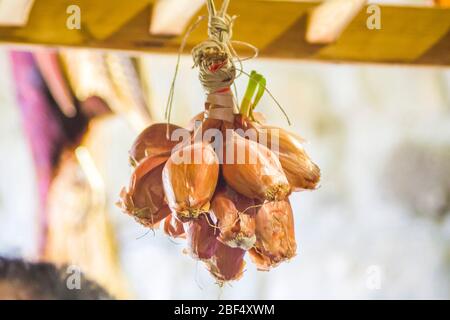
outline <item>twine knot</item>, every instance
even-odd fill
[[[204,89],[209,93],[214,93],[230,87],[233,84],[236,77],[236,68],[234,64],[233,59],[235,53],[232,48],[231,41],[233,24],[236,17],[231,17],[225,13],[228,5],[228,0],[219,12],[216,11],[211,0],[208,3],[209,12],[208,33],[209,39],[201,43],[192,49],[192,54],[194,62],[194,67],[199,67],[199,79]]]
[[[242,61],[248,60],[254,58],[258,55],[258,49],[249,43],[231,40],[233,23],[237,16],[230,17],[226,13],[230,0],[223,0],[221,9],[217,12],[214,4],[214,0],[206,0],[209,14],[208,32],[209,40],[205,41],[193,48],[192,53],[194,63],[194,67],[199,67],[199,78],[201,83],[208,95],[206,105],[206,117],[232,122],[234,118],[234,110],[238,111],[237,108],[237,100],[229,89],[234,83],[237,71],[248,76],[252,77],[244,71],[242,65]],[[177,59],[177,62],[167,102],[165,115],[167,120],[167,124],[170,123],[175,85],[180,63],[180,58],[186,44],[187,39],[191,33],[205,17],[203,16],[198,18],[196,22],[189,27],[181,43]],[[237,43],[246,46],[254,51],[254,55],[246,58],[240,58],[234,49],[232,43]],[[289,124],[291,123],[284,110],[268,89],[264,85],[264,90],[269,94],[284,114]],[[167,134],[169,137],[169,125],[167,125]],[[239,65],[239,70],[235,65],[235,60]]]
[[[213,93],[229,87],[232,85],[236,77],[236,68],[234,64],[231,60],[226,46],[222,43],[212,40],[207,40],[194,48],[192,53],[194,62],[194,67],[199,67],[199,79],[204,89],[209,93]]]
[[[208,39],[196,46],[192,50],[192,55],[194,62],[194,67],[199,67],[199,79],[204,89],[208,93],[207,102],[207,113],[208,117],[233,122],[233,112],[237,109],[237,103],[235,98],[229,89],[234,84],[235,78],[241,74],[246,74],[242,69],[242,61],[254,58],[258,55],[258,49],[255,47],[245,42],[231,40],[233,26],[236,16],[230,16],[226,13],[230,0],[223,0],[221,9],[217,12],[214,4],[214,0],[206,0],[209,14],[208,27]],[[180,63],[180,57],[184,49],[188,37],[205,17],[203,16],[190,26],[182,40],[179,51],[175,71],[170,90],[167,102],[165,115],[168,123],[170,122],[175,85]],[[254,51],[254,55],[249,57],[243,58],[239,57],[233,47],[233,43],[244,45]],[[237,69],[235,62],[239,63]]]
[[[208,25],[208,35],[210,39],[223,43],[228,43],[232,36],[232,29],[234,21],[236,18],[236,16],[230,17],[229,15],[221,16],[214,15],[210,17]]]

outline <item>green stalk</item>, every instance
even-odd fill
[[[254,78],[257,73],[255,72],[257,71],[252,71],[250,75],[245,94],[242,100],[240,110],[240,114],[245,115],[243,116],[248,116],[250,111],[251,105],[251,101],[255,91],[256,91],[257,86],[257,82],[254,81]]]
[[[256,94],[254,101],[253,101],[249,116],[250,116],[251,119],[254,120],[253,114],[253,110],[255,109],[265,92],[266,84],[266,80],[262,75],[258,75],[260,76],[260,78],[258,82],[258,91]]]
[[[240,114],[251,119],[251,120],[255,121],[253,114],[253,112],[257,105],[260,101],[265,92],[270,96],[284,115],[289,125],[291,125],[290,119],[285,111],[278,101],[266,87],[266,79],[255,71],[253,71],[249,74],[243,71],[241,72],[248,76],[249,80],[246,92],[241,104]],[[256,89],[258,89],[258,91],[255,96]]]

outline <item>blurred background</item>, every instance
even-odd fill
[[[128,162],[128,151],[136,135],[151,122],[164,122],[164,111],[177,58],[175,54],[148,53],[133,55],[84,49],[36,49],[32,51],[8,47],[0,48],[0,256],[78,266],[118,298],[162,299],[450,299],[450,71],[448,67],[352,63],[344,64],[292,59],[260,58],[244,63],[245,71],[256,70],[267,78],[267,86],[290,116],[293,126],[288,126],[283,115],[268,95],[264,96],[258,108],[271,124],[281,126],[307,139],[306,150],[322,170],[321,186],[317,191],[296,193],[292,195],[298,251],[297,257],[269,272],[258,272],[249,260],[242,280],[219,287],[201,264],[186,256],[184,242],[170,239],[160,231],[149,231],[121,212],[116,205],[121,188],[128,185],[132,170]],[[203,110],[205,97],[189,55],[182,55],[174,98],[173,122],[184,127],[191,118]],[[248,79],[243,75],[236,80],[238,94],[243,95]]]

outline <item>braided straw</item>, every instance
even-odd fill
[[[232,29],[236,16],[230,16],[226,13],[231,0],[224,0],[221,9],[217,12],[213,0],[206,0],[209,15],[208,24],[208,33],[209,39],[194,47],[192,51],[192,55],[194,62],[194,67],[199,67],[199,79],[203,87],[208,94],[207,103],[211,104],[210,105],[206,115],[210,118],[214,118],[228,121],[232,121],[234,111],[237,107],[236,100],[229,88],[233,85],[236,91],[234,80],[242,74],[249,76],[243,69],[242,62],[257,57],[259,53],[259,49],[249,43],[232,40]],[[204,17],[200,17],[188,29],[183,39],[179,51],[175,71],[170,90],[167,102],[165,115],[167,120],[167,135],[169,135],[169,126],[171,115],[175,85],[180,63],[180,58],[186,44],[187,39],[194,29],[196,29]],[[240,58],[233,47],[233,43],[246,46],[255,52],[253,55],[245,58]],[[281,106],[265,86],[264,90],[269,93],[272,98],[284,114],[290,126],[289,118]],[[240,65],[237,69],[235,61]]]
[[[194,62],[194,66],[199,68],[199,80],[207,93],[213,93],[228,88],[233,84],[236,77],[236,68],[232,58],[237,57],[231,43],[233,22],[237,16],[230,17],[226,12],[229,4],[229,0],[224,0],[220,11],[216,12],[213,0],[207,0],[207,4],[209,13],[208,30],[209,39],[201,43],[192,49],[192,54]]]

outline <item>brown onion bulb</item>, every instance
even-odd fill
[[[315,189],[319,183],[321,174],[320,169],[310,158],[303,147],[304,139],[293,133],[281,128],[261,124],[239,116],[236,121],[238,127],[244,130],[254,130],[256,133],[255,137],[259,143],[262,143],[273,151],[278,157],[284,172],[293,190],[298,191],[305,189]]]
[[[270,150],[257,142],[246,139],[233,132],[231,137],[226,141],[223,159],[222,173],[225,180],[234,190],[251,199],[268,200],[284,200],[290,193],[290,186],[279,161],[275,154]]]
[[[296,245],[294,229],[294,222],[291,204],[287,201],[276,201],[263,204],[256,215],[256,242],[251,254],[252,261],[262,270],[267,270],[278,265],[278,264],[295,256],[297,247]]]
[[[208,145],[203,143],[194,143],[186,146],[174,152],[167,162],[163,170],[163,184],[166,197],[170,208],[175,211],[180,219],[184,219],[197,218],[201,213],[208,212],[210,207],[210,201],[214,193],[218,179],[219,171],[219,165],[217,156],[213,149]]]
[[[169,215],[170,211],[164,198],[164,193],[162,181],[162,171],[164,167],[164,163],[167,161],[167,157],[151,157],[143,159],[133,172],[128,190],[123,188],[121,192],[121,199],[118,204],[124,212],[134,217],[137,221],[146,226],[153,227],[163,219]]]
[[[150,126],[143,131],[136,139],[129,152],[130,162],[135,167],[143,158],[164,154],[170,154],[171,150],[182,141],[172,141],[172,134],[177,130],[176,138],[181,137],[190,137],[189,131],[173,124],[158,123]]]
[[[256,240],[255,231],[255,214],[254,201],[239,194],[227,186],[223,186],[215,194],[211,204],[211,214],[217,219],[217,226],[220,231],[218,240],[232,248],[236,248],[238,247],[247,250],[253,246]]]
[[[319,183],[321,174],[320,169],[315,163],[313,163],[303,147],[303,140],[292,133],[281,128],[259,125],[258,124],[259,131],[264,130],[267,134],[267,143],[270,147],[273,143],[279,151],[275,152],[278,156],[281,164],[290,184],[295,190],[310,189],[315,189]]]

